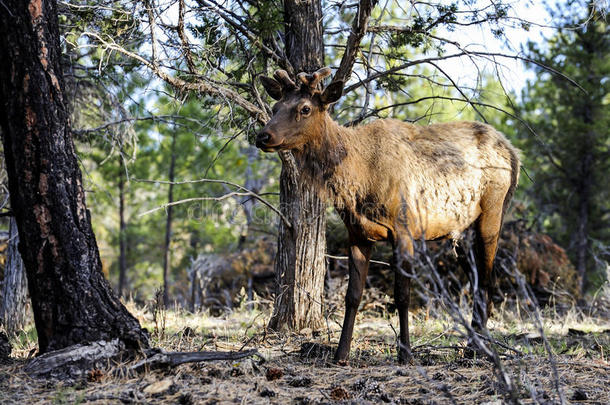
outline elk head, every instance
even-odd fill
[[[272,152],[280,150],[298,149],[321,134],[321,129],[328,106],[338,100],[342,96],[343,84],[342,80],[334,82],[322,90],[319,85],[322,79],[332,74],[330,68],[326,67],[311,74],[302,72],[297,75],[298,86],[284,70],[277,70],[272,78],[261,76],[261,81],[268,94],[274,99],[279,101],[272,108],[273,116],[257,136],[256,141],[256,146],[266,152]]]

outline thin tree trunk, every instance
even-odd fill
[[[148,345],[148,336],[139,323],[122,305],[101,272],[101,262],[95,238],[91,226],[90,214],[86,207],[81,175],[72,140],[68,108],[64,99],[56,2],[37,0],[26,2],[14,0],[3,0],[0,10],[0,37],[4,40],[0,50],[0,98],[3,102],[0,114],[11,204],[21,238],[19,248],[25,266],[41,353],[62,348],[79,343],[120,338],[132,349]]]
[[[577,269],[580,279],[580,291],[583,295],[585,289],[588,257],[589,244],[588,243],[588,205],[584,198],[580,200],[579,209],[579,213],[577,231]]]
[[[264,182],[262,178],[257,178],[254,174],[252,168],[256,160],[260,158],[258,149],[254,145],[249,145],[241,151],[247,156],[247,165],[245,173],[245,180],[244,187],[256,193],[258,193]],[[238,244],[238,249],[241,249],[246,242],[254,217],[254,211],[257,201],[250,196],[245,196],[240,198],[239,202],[244,212],[246,219],[246,223],[241,232]]]
[[[583,135],[581,147],[583,152],[581,156],[579,175],[576,180],[576,186],[578,198],[578,212],[576,234],[575,236],[576,240],[577,271],[580,278],[580,288],[581,296],[584,296],[589,259],[589,217],[591,209],[592,187],[594,172],[593,168],[594,160],[593,152],[595,143],[596,135],[593,130],[589,130]],[[585,102],[582,111],[582,116],[576,118],[581,120],[590,127],[594,123],[594,106],[589,102]],[[594,46],[588,46],[589,52],[594,52]],[[589,78],[591,85],[594,85],[591,78]]]
[[[580,280],[580,289],[581,295],[584,295],[586,284],[587,271],[589,264],[589,214],[591,209],[590,202],[592,190],[591,190],[593,158],[591,153],[587,152],[581,162],[581,168],[577,186],[578,194],[578,210],[577,225],[575,237],[576,241],[576,253],[577,261],[576,265]],[[593,145],[594,134],[588,134],[585,140],[587,145]],[[593,147],[586,149],[589,151]],[[584,121],[587,122],[587,117]]]
[[[125,283],[127,268],[127,240],[125,216],[125,179],[123,171],[123,165],[121,162],[119,177],[119,182],[118,184],[119,192],[119,246],[120,250],[119,255],[119,273],[118,294],[119,298],[123,296],[123,290],[125,287]]]
[[[197,287],[196,283],[198,282],[198,279],[196,270],[192,267],[190,276],[191,282],[191,289],[190,304],[189,308],[190,312],[194,313],[195,312],[196,304],[196,297]]]
[[[16,221],[11,216],[9,228],[9,236],[4,274],[2,293],[2,304],[0,307],[0,319],[6,331],[9,335],[13,335],[23,328],[27,321],[29,298],[27,294],[27,280],[24,268],[24,265],[18,250],[19,238]]]
[[[291,230],[280,220],[278,236],[278,253],[275,266],[277,282],[274,312],[269,323],[270,328],[278,330],[284,329],[299,330],[306,327],[317,328],[321,326],[323,321],[322,305],[325,273],[326,268],[324,255],[326,247],[325,232],[326,221],[325,212],[325,204],[311,188],[299,183],[298,164],[294,155],[289,152],[281,152],[282,168],[280,179],[280,206],[283,213],[294,226]],[[317,0],[285,0],[284,5],[285,35],[285,44],[288,57],[296,72],[305,71],[312,72],[322,67],[324,63],[324,51],[322,31],[322,15],[321,2]]]
[[[164,284],[163,291],[163,296],[164,306],[167,308],[169,304],[169,296],[168,292],[169,284],[169,272],[171,265],[171,250],[170,250],[172,231],[172,214],[173,208],[170,204],[167,208],[166,228],[165,231],[164,252],[163,279]],[[171,157],[169,169],[169,182],[170,182],[168,190],[168,204],[173,203],[173,190],[175,178],[176,142],[176,135],[174,132],[172,136],[171,153]]]

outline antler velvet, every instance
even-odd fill
[[[281,85],[284,92],[285,92],[297,89],[297,85],[295,83],[290,77],[288,73],[284,70],[276,70],[274,73],[274,77]]]
[[[309,74],[302,72],[297,75],[297,79],[302,83],[301,89],[304,85],[311,91],[315,90],[319,90],[317,87],[320,82],[331,74],[331,69],[327,67],[324,67],[313,73]]]

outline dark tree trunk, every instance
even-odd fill
[[[312,72],[324,66],[324,49],[322,19],[322,9],[320,0],[284,0],[285,43],[286,53],[296,73],[303,71]]]
[[[588,228],[588,214],[589,210],[588,195],[584,195],[580,197],[579,206],[579,213],[576,236],[577,264],[577,269],[580,279],[580,291],[582,295],[585,291],[586,279],[589,255]]]
[[[270,328],[280,330],[285,328],[299,330],[306,327],[317,328],[321,326],[323,320],[322,305],[324,281],[326,269],[324,253],[326,248],[325,231],[326,222],[325,204],[313,190],[299,183],[298,165],[294,155],[289,152],[281,152],[280,157],[283,163],[280,180],[280,206],[283,213],[294,226],[291,230],[280,220],[278,239],[278,253],[276,261],[277,288],[273,315],[269,324]],[[285,0],[284,5],[285,35],[285,45],[288,57],[296,72],[317,70],[324,65],[324,51],[322,31],[322,15],[321,2],[317,0]]]
[[[119,273],[118,294],[119,298],[123,296],[123,291],[125,287],[126,274],[127,270],[127,238],[125,216],[125,179],[123,169],[123,164],[121,159],[118,188],[119,188],[119,266]]]
[[[29,1],[5,0],[0,7],[0,37],[4,40],[0,50],[0,95],[3,103],[0,114],[12,209],[16,219],[20,237],[19,250],[25,265],[39,343],[39,351],[43,353],[79,343],[120,338],[131,348],[148,346],[148,337],[137,321],[122,305],[101,273],[101,263],[85,200],[81,174],[75,153],[66,103],[64,99],[56,2],[37,0]]]
[[[583,151],[576,187],[578,195],[578,212],[575,237],[576,253],[577,262],[576,266],[580,279],[580,291],[583,296],[585,291],[587,271],[590,264],[589,239],[590,235],[589,216],[591,211],[592,185],[594,173],[593,166],[594,157],[592,151],[594,147],[594,140],[596,136],[591,130],[585,136],[583,140]],[[590,125],[592,124],[591,109],[589,105],[585,105],[584,122]]]
[[[168,291],[169,285],[169,273],[171,265],[171,250],[170,250],[172,231],[172,214],[173,208],[171,204],[167,208],[166,228],[165,231],[164,252],[163,277],[163,303],[166,308],[169,304],[169,295]],[[176,146],[176,134],[172,134],[171,153],[169,172],[168,204],[173,203],[173,192],[175,176]]]
[[[2,290],[2,302],[0,306],[0,320],[6,331],[10,335],[14,334],[24,327],[27,320],[29,299],[27,293],[27,280],[22,259],[18,251],[19,237],[15,218],[10,218],[8,245],[6,255],[6,262]]]

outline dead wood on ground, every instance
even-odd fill
[[[126,351],[123,343],[117,339],[110,341],[99,341],[88,344],[80,344],[71,346],[64,349],[46,353],[32,360],[25,366],[24,371],[32,377],[43,378],[53,378],[63,380],[68,380],[81,377],[91,370],[99,370],[113,368],[113,374],[122,375],[133,374],[154,369],[175,367],[185,363],[224,360],[234,361],[259,354],[256,349],[234,352],[207,351],[195,352],[167,352],[160,349],[151,349],[144,352],[145,358],[132,364],[117,366],[121,361],[133,359],[135,353]]]

